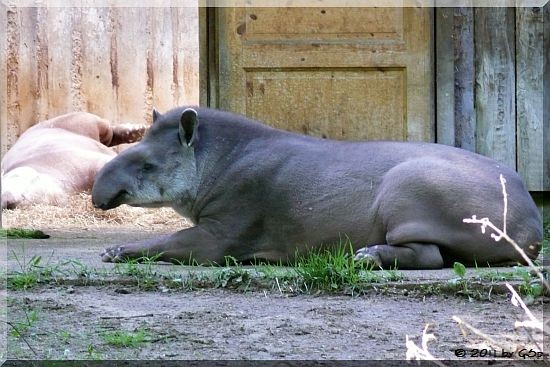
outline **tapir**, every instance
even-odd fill
[[[121,153],[102,168],[96,178],[92,191],[92,201],[96,207],[106,210],[125,204],[144,207],[170,207],[193,222],[195,226],[158,238],[111,246],[100,253],[104,262],[117,262],[149,256],[158,260],[176,263],[223,264],[226,255],[243,262],[262,260],[269,262],[292,263],[297,254],[350,242],[358,260],[364,260],[385,268],[396,266],[400,269],[433,269],[452,265],[455,261],[479,266],[523,263],[522,257],[505,241],[496,242],[488,233],[483,234],[479,226],[462,222],[465,217],[488,217],[496,226],[503,227],[503,198],[500,174],[506,179],[507,201],[507,232],[532,259],[538,255],[543,235],[540,213],[517,173],[492,159],[458,148],[433,143],[376,141],[368,142],[339,141],[306,136],[276,129],[242,116],[217,110],[194,107],[180,107],[163,114],[153,110],[153,124],[141,142]]]
[[[93,114],[84,112],[73,112],[40,122],[25,131],[2,159],[1,194],[1,207],[11,209],[39,203],[54,204],[61,204],[69,195],[91,189],[96,175],[100,168],[118,154],[114,147],[135,142],[143,136],[147,126],[134,124],[114,124]]]

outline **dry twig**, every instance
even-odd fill
[[[429,360],[441,367],[446,367],[446,365],[436,359],[428,350],[428,342],[436,339],[435,335],[431,333],[428,334],[427,331],[430,325],[431,324],[426,324],[423,332],[422,339],[422,348],[420,348],[411,340],[410,340],[408,335],[406,335],[406,348],[407,346],[406,359],[409,360]]]
[[[503,228],[502,230],[496,226],[486,217],[478,219],[476,215],[472,215],[472,217],[463,219],[463,223],[480,224],[482,233],[485,233],[487,227],[491,228],[495,233],[491,233],[491,237],[497,242],[503,239],[513,246],[517,252],[521,255],[530,268],[534,270],[546,289],[550,291],[550,286],[544,277],[544,276],[538,269],[532,261],[515,241],[510,237],[508,235],[506,231],[507,203],[508,204],[507,198],[508,196],[505,185],[506,181],[502,174],[500,174],[500,180],[502,189],[504,205],[503,216]]]

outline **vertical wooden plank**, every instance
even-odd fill
[[[544,77],[543,126],[543,134],[544,138],[543,147],[543,159],[544,163],[543,170],[543,191],[550,191],[550,91],[550,52],[544,52]],[[547,3],[544,7],[544,35],[543,50],[550,51],[550,4]],[[545,216],[550,219],[550,208],[545,207]]]
[[[52,117],[76,110],[73,106],[73,96],[78,97],[78,87],[80,83],[77,60],[75,60],[75,53],[80,54],[82,44],[74,44],[73,39],[74,27],[80,23],[80,9],[76,8],[50,8],[47,21],[46,27],[48,35],[48,52],[51,59],[48,69],[48,98],[47,105],[48,117]]]
[[[517,7],[516,12],[516,57],[517,87],[516,91],[517,117],[518,171],[522,176],[529,190],[536,191],[541,191],[543,187],[543,134],[540,134],[543,130],[543,87],[544,59],[543,34],[544,30],[543,17],[543,9],[537,8]]]
[[[20,39],[18,57],[19,70],[17,75],[18,91],[17,98],[20,105],[19,114],[19,135],[36,121],[36,101],[37,81],[35,75],[37,75],[37,51],[38,47],[36,27],[38,20],[38,10],[35,8],[19,8]]]
[[[456,8],[454,12],[453,43],[455,64],[454,67],[455,75],[454,110],[455,126],[455,146],[471,151],[475,151],[476,146],[475,137],[476,123],[474,107],[474,37],[473,33],[474,19],[474,13],[473,8]]]
[[[460,147],[475,152],[475,123],[474,100],[474,85],[473,81],[474,67],[473,8],[464,8],[440,8],[436,9],[437,18],[436,27],[437,42],[436,46],[437,60],[436,68],[437,102],[437,141],[444,144]]]
[[[78,70],[81,81],[80,92],[82,96],[82,104],[79,108],[116,122],[116,106],[117,98],[113,81],[110,56],[112,27],[108,8],[92,7],[83,7],[81,11],[81,18],[79,27],[74,30],[73,43],[80,43],[81,50],[75,53],[75,63],[78,63]],[[82,57],[77,57],[80,52]]]
[[[174,60],[172,52],[172,39],[171,35],[174,25],[172,22],[171,12],[169,8],[156,7],[150,9],[151,25],[151,33],[148,40],[149,44],[147,52],[148,64],[148,73],[152,79],[151,91],[153,99],[152,105],[163,112],[173,106],[173,99],[171,95],[170,90],[175,87],[173,84],[173,73],[177,68],[174,69]],[[166,93],[170,98],[164,98]]]
[[[220,49],[223,43],[220,43],[220,38],[218,32],[219,27],[223,23],[220,19],[220,10],[212,7],[208,9],[208,65],[206,66],[208,69],[208,97],[207,102],[209,107],[219,108],[220,91],[219,82],[219,77],[221,73],[220,68]]]
[[[7,39],[6,44],[6,102],[7,125],[5,142],[9,148],[16,140],[20,132],[20,116],[21,106],[19,96],[20,53],[21,37],[20,11],[14,6],[9,6],[7,11],[6,34]]]
[[[424,56],[415,59],[415,64],[408,60],[407,73],[407,100],[405,120],[407,124],[408,131],[407,140],[412,141],[418,141],[435,142],[436,129],[434,111],[435,107],[433,70],[434,66],[434,56],[433,52],[435,39],[433,34],[434,22],[434,10],[418,7],[414,8],[403,8],[404,27],[403,31],[407,46],[411,51],[409,57],[420,54]],[[414,66],[416,71],[412,72]]]
[[[475,8],[475,48],[476,58],[475,62],[476,76],[475,104],[476,108],[476,151],[484,155],[489,156],[514,169],[516,168],[516,155],[515,90],[515,39],[514,35],[515,15],[515,8]]]
[[[86,96],[83,91],[83,71],[85,59],[83,39],[83,34],[86,30],[82,23],[85,16],[83,9],[79,8],[75,8],[73,13],[70,36],[71,42],[70,58],[71,62],[69,71],[70,73],[70,85],[71,103],[70,108],[74,111],[82,111],[86,109]],[[61,71],[66,72],[67,70]]]
[[[435,36],[436,40],[435,49],[436,55],[435,59],[436,77],[436,139],[438,143],[455,146],[454,106],[454,93],[455,89],[454,80],[454,50],[452,37],[453,37],[454,20],[453,16],[454,12],[454,8],[443,7],[435,9]]]
[[[170,8],[171,30],[167,37],[170,37],[171,45],[169,52],[169,56],[171,69],[168,74],[169,75],[170,95],[169,103],[171,104],[171,107],[187,104],[186,92],[185,69],[186,47],[181,44],[186,38],[185,29],[186,17],[188,13],[185,8]]]
[[[151,32],[147,54],[151,72],[153,105],[159,110],[164,111],[183,104],[198,104],[199,100],[198,95],[198,8],[178,8],[156,7],[151,9]]]
[[[118,119],[136,122],[150,121],[152,102],[152,91],[151,87],[154,82],[154,75],[147,71],[147,59],[148,41],[151,30],[151,19],[148,8],[115,8],[114,16],[116,20],[117,46],[116,48],[118,71]]]
[[[173,32],[179,36],[178,47],[180,58],[178,75],[182,83],[178,86],[182,89],[180,99],[174,104],[199,105],[199,79],[200,81],[199,64],[200,55],[199,46],[199,10],[196,6],[191,7],[179,8],[178,13],[178,26]],[[190,4],[197,4],[199,1],[191,1]]]
[[[37,122],[48,118],[49,114],[48,107],[49,91],[48,87],[49,81],[49,75],[48,71],[50,63],[49,42],[49,36],[47,30],[47,19],[49,18],[50,10],[46,7],[40,7],[36,9],[36,16],[35,31],[36,35],[35,68],[35,89],[33,94],[35,101],[35,109],[33,124]]]
[[[209,27],[208,8],[204,7],[200,7],[198,11],[199,41],[199,76],[200,74],[199,83],[199,104],[203,106],[208,106],[209,85],[208,81],[209,75],[209,67],[208,69],[209,61],[209,41],[208,43],[209,36],[208,31]]]
[[[8,14],[9,8],[4,2],[0,1],[0,25],[2,32],[0,32],[0,60],[3,60],[0,63],[0,160],[7,151],[8,147],[7,142],[7,121],[8,117],[7,104],[7,59],[8,61],[7,52],[8,23]]]
[[[7,147],[6,143],[7,137],[7,63],[7,23],[8,7],[5,2],[0,1],[0,90],[0,161],[7,151]],[[8,326],[6,322],[2,322],[3,326],[0,326],[0,353],[4,361],[7,357],[7,330]],[[4,320],[8,320],[7,316],[6,293],[4,286],[0,294],[0,317]],[[4,237],[0,239],[0,262],[7,265],[7,239]],[[3,226],[2,216],[0,211],[0,227]]]

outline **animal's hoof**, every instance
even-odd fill
[[[376,254],[373,247],[363,247],[365,248],[361,248],[355,252],[354,261],[364,263],[362,264],[369,265],[374,265],[374,266],[382,268],[382,263],[378,254]]]
[[[121,262],[127,260],[124,255],[124,251],[125,247],[123,246],[113,246],[115,247],[108,248],[103,250],[100,255],[102,257],[102,261],[105,262],[114,262],[112,263]]]

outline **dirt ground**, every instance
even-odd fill
[[[107,286],[103,287],[60,287],[44,288],[30,292],[10,292],[8,315],[11,320],[25,319],[24,309],[38,310],[39,318],[27,340],[38,356],[45,359],[209,359],[290,359],[294,360],[315,359],[406,359],[406,335],[421,346],[420,336],[427,322],[438,340],[429,344],[430,350],[437,358],[456,359],[455,351],[462,349],[468,353],[465,359],[473,358],[474,349],[489,348],[485,339],[468,333],[465,338],[451,317],[455,315],[484,331],[499,342],[504,351],[513,352],[522,347],[535,348],[527,342],[527,336],[514,330],[514,321],[524,316],[505,299],[488,302],[470,302],[466,299],[438,296],[419,298],[395,295],[388,297],[374,294],[360,297],[338,296],[281,295],[273,292],[255,292],[239,293],[215,289],[190,292],[166,293],[127,290],[122,292],[120,287]],[[148,341],[136,348],[113,348],[101,338],[102,333],[114,330],[145,330]],[[9,338],[8,358],[33,358],[33,353],[22,339]]]
[[[7,351],[1,355],[9,359],[67,359],[72,360],[137,359],[200,360],[204,359],[239,360],[404,360],[407,352],[406,337],[422,347],[422,333],[427,323],[436,340],[428,342],[428,349],[438,359],[515,358],[520,359],[541,359],[539,352],[549,352],[548,340],[542,340],[541,333],[528,333],[523,329],[513,327],[516,320],[526,320],[525,312],[512,305],[507,294],[490,294],[484,299],[472,299],[463,295],[433,292],[410,292],[375,285],[371,291],[358,296],[335,294],[301,294],[266,288],[229,289],[209,288],[194,290],[156,287],[147,291],[112,277],[86,285],[60,281],[50,282],[28,290],[7,290]],[[158,232],[168,233],[189,224],[169,212],[152,214],[148,211],[133,212],[129,207],[107,216],[84,206],[85,210],[78,213],[50,208],[4,211],[2,221],[4,227],[30,227],[44,230],[53,236],[47,240],[7,240],[8,272],[18,271],[22,258],[51,253],[50,261],[77,260],[94,269],[112,271],[116,265],[100,263],[98,254],[101,248],[112,243],[151,236]],[[139,336],[132,346],[116,346],[107,337],[117,331]],[[528,307],[539,321],[543,319],[546,303],[540,298]],[[450,268],[429,274],[434,284],[454,277]],[[407,272],[404,283],[428,279],[423,272]],[[466,327],[459,326],[452,316],[457,316],[486,335],[477,334]],[[174,269],[173,265],[164,265],[163,269]],[[430,279],[425,284],[429,289]]]

